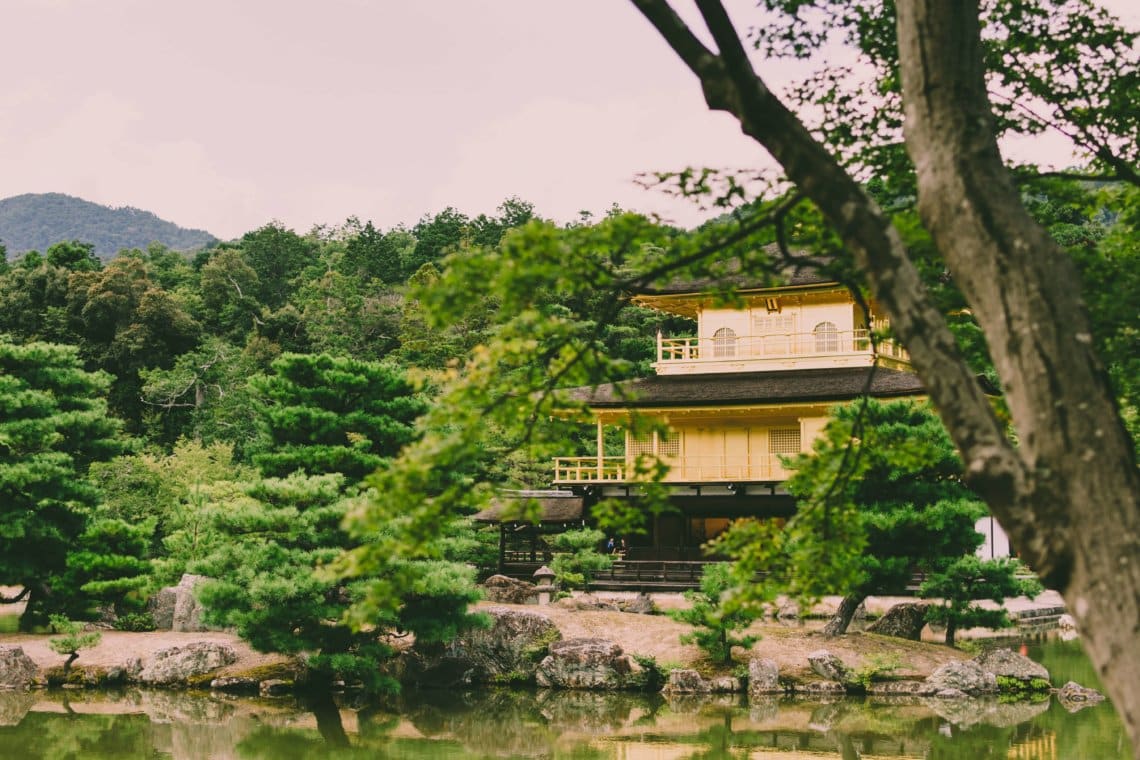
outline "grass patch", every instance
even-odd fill
[[[0,633],[18,633],[20,616],[18,615],[0,615]]]

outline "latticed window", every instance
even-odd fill
[[[716,330],[713,336],[713,355],[717,358],[732,357],[736,355],[736,341],[737,337],[735,331],[730,328],[725,327]]]
[[[759,353],[770,355],[786,355],[792,350],[795,327],[795,315],[788,313],[783,314],[753,314],[753,323],[754,345]]]
[[[815,338],[815,348],[817,352],[837,352],[839,349],[839,339],[837,326],[831,322],[821,322],[814,327],[813,334]]]
[[[651,456],[655,454],[654,447],[654,440],[656,436],[656,455],[663,458],[680,457],[680,435],[676,432],[671,431],[667,434],[660,434],[652,432],[636,435],[630,434],[627,444],[627,454],[632,460],[642,455]]]
[[[753,335],[759,337],[774,335],[786,335],[794,332],[795,318],[793,314],[788,313],[784,314],[753,314]]]
[[[676,432],[671,431],[665,435],[658,434],[658,456],[664,458],[675,457],[679,457],[681,452],[681,442],[680,435]]]
[[[652,455],[653,446],[652,433],[647,433],[639,435],[633,435],[631,432],[627,444],[627,455],[632,459],[636,459],[639,455]]]
[[[769,430],[769,452],[775,454],[793,454],[801,452],[801,432],[799,427],[790,427],[788,428],[774,428]]]

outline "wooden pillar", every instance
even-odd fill
[[[501,521],[500,525],[499,548],[499,555],[498,570],[499,574],[505,574],[506,564],[505,556],[506,548],[507,523]]]
[[[597,479],[602,481],[604,474],[604,443],[603,426],[600,416],[597,420],[596,442],[597,444]]]

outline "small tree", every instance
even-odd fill
[[[925,598],[936,597],[942,601],[928,609],[927,618],[930,622],[946,625],[946,645],[954,646],[957,629],[973,627],[1000,628],[1010,627],[1012,623],[1007,612],[1001,605],[1007,597],[1022,595],[1034,597],[1044,589],[1035,577],[1024,575],[1025,570],[1019,561],[1006,558],[986,560],[971,555],[962,557],[924,582],[920,588],[920,595]],[[977,607],[973,601],[986,598],[997,604],[996,608]]]
[[[69,656],[63,666],[63,674],[66,679],[72,665],[79,655],[79,650],[96,647],[101,642],[101,634],[97,632],[83,633],[81,625],[62,615],[50,615],[50,621],[53,629],[62,636],[50,639],[48,643],[50,648],[58,654]]]
[[[598,548],[605,539],[605,535],[596,529],[583,528],[554,535],[549,541],[558,553],[551,562],[551,568],[564,588],[586,588],[596,571],[610,569],[613,561],[612,557],[599,552]]]
[[[700,591],[685,591],[685,598],[692,604],[688,609],[675,610],[668,613],[672,619],[695,626],[695,631],[681,636],[681,643],[695,643],[715,661],[728,665],[732,662],[732,646],[751,647],[760,637],[748,635],[737,636],[733,633],[747,628],[759,615],[753,608],[741,606],[729,600],[729,594],[734,585],[730,566],[725,563],[713,563],[705,566],[701,580]]]

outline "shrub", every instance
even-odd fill
[[[727,563],[712,563],[705,566],[699,591],[687,591],[684,596],[693,604],[689,609],[675,610],[668,613],[671,618],[695,626],[695,631],[681,636],[681,643],[695,643],[715,661],[726,664],[732,663],[731,651],[733,646],[750,647],[760,637],[747,635],[735,636],[732,632],[744,630],[757,618],[758,612],[732,603],[728,593],[732,587],[731,568]]]

